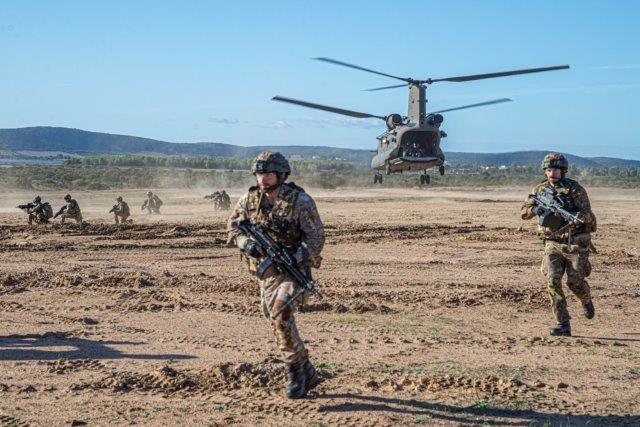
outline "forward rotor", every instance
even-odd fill
[[[313,58],[320,61],[355,69],[371,73],[388,77],[406,82],[407,84],[396,85],[366,89],[368,91],[376,91],[404,87],[408,85],[429,85],[436,82],[464,82],[485,79],[510,76],[566,69],[570,69],[570,65],[561,65],[546,67],[531,68],[514,70],[479,74],[440,78],[434,79],[430,78],[426,79],[415,79],[397,76],[337,60],[324,57]]]

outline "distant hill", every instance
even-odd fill
[[[316,156],[323,159],[339,158],[360,165],[368,165],[372,156],[371,151],[320,146],[258,146],[246,147],[227,144],[207,142],[191,143],[174,143],[139,137],[104,133],[57,127],[30,127],[13,129],[0,129],[0,157],[19,154],[41,157],[63,153],[82,156],[131,154],[144,155],[212,156],[225,157],[252,157],[267,149],[281,151],[285,156],[299,155],[306,159]],[[539,164],[547,151],[520,151],[508,153],[479,153],[445,152],[448,163],[454,165],[466,164],[489,165],[522,165]],[[566,154],[570,163],[580,167],[616,166],[625,167],[640,167],[640,161],[606,157],[595,157],[589,158]]]

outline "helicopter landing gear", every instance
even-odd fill
[[[374,176],[374,184],[378,183],[382,184],[383,180],[383,175],[380,173],[375,173]]]
[[[442,177],[445,173],[445,169],[444,165],[440,165],[439,168],[439,172]]]
[[[428,185],[430,182],[430,176],[426,174],[426,171],[424,174],[420,175],[420,184],[423,185]]]
[[[386,175],[390,175],[391,173],[390,165],[388,161],[387,161],[385,165],[385,171]]]

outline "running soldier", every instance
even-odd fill
[[[251,272],[255,274],[259,265],[264,258],[255,241],[242,234],[237,225],[240,221],[247,220],[254,224],[262,224],[272,238],[290,250],[303,269],[310,273],[310,267],[319,268],[322,260],[320,255],[325,239],[324,229],[314,201],[302,188],[292,183],[285,182],[291,171],[289,163],[282,154],[267,151],[258,155],[252,166],[252,171],[256,178],[258,184],[250,188],[248,193],[239,200],[228,221],[228,245],[240,247],[242,256]],[[288,275],[274,271],[272,266],[258,281],[260,286],[262,311],[266,318],[271,320],[272,328],[278,345],[286,364],[285,371],[287,380],[286,389],[286,396],[293,399],[305,397],[308,391],[320,383],[320,377],[309,360],[308,353],[298,332],[294,316],[295,304],[288,305],[274,321],[270,319],[291,299],[298,287]]]
[[[547,285],[557,325],[550,329],[550,334],[556,336],[571,336],[570,317],[565,296],[562,287],[562,277],[566,271],[567,277],[567,285],[582,303],[584,314],[587,319],[593,319],[595,312],[589,285],[585,279],[591,272],[591,265],[589,261],[589,254],[591,247],[591,233],[597,230],[596,218],[591,210],[590,202],[586,191],[577,181],[567,178],[568,162],[562,154],[549,153],[541,164],[547,178],[533,188],[532,195],[551,194],[562,205],[563,209],[577,216],[580,221],[572,224],[568,227],[558,218],[554,221],[548,221],[552,226],[539,225],[539,231],[545,246],[542,269],[547,279]],[[521,213],[522,219],[527,220],[537,216],[545,218],[549,216],[549,212],[529,197],[522,206]]]

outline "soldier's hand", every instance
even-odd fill
[[[244,242],[243,250],[245,253],[247,255],[254,258],[259,258],[262,254],[262,252],[257,242],[251,239],[247,239],[245,243]]]
[[[531,212],[538,216],[542,215],[545,211],[541,206],[536,205],[531,208]]]

